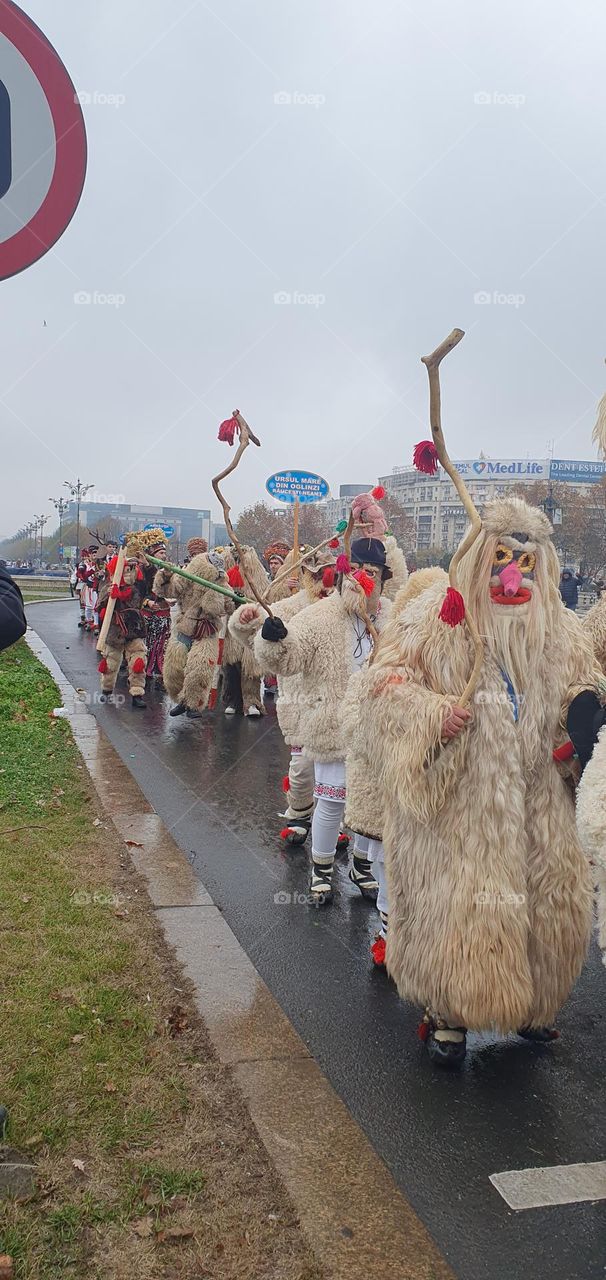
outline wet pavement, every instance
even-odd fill
[[[174,838],[282,1008],[421,1218],[460,1280],[522,1280],[527,1275],[589,1280],[606,1275],[606,1201],[512,1212],[488,1180],[493,1172],[604,1160],[605,1146],[603,1065],[606,1054],[606,975],[596,949],[559,1021],[562,1039],[550,1049],[529,1045],[514,1038],[470,1037],[469,1059],[460,1075],[439,1075],[431,1067],[415,1034],[420,1012],[401,1003],[390,981],[370,966],[368,949],[375,932],[376,914],[347,881],[347,862],[340,862],[335,904],[320,912],[308,904],[306,851],[285,851],[279,842],[281,782],[289,760],[269,701],[268,716],[259,722],[210,714],[200,721],[167,718],[168,698],[150,689],[147,710],[133,713],[125,686],[120,682],[116,691],[127,696],[122,707],[94,704],[98,683],[94,640],[76,630],[77,608],[73,602],[33,605],[28,610],[30,623],[49,647],[70,681],[91,695],[91,711]],[[314,1114],[314,1095],[309,1093],[310,1126],[323,1124]]]

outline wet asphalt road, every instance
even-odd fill
[[[270,701],[268,717],[258,722],[212,714],[199,721],[169,720],[167,697],[150,690],[146,712],[132,712],[128,698],[123,707],[90,706],[100,725],[193,865],[251,959],[461,1280],[526,1280],[526,1276],[592,1280],[606,1276],[606,1202],[512,1212],[489,1182],[489,1174],[505,1170],[602,1160],[606,1157],[604,1066],[606,1058],[606,975],[596,949],[559,1021],[562,1039],[549,1049],[517,1040],[472,1036],[465,1069],[455,1076],[433,1071],[415,1034],[420,1012],[400,1002],[390,981],[370,967],[368,948],[375,932],[376,914],[346,880],[346,862],[341,862],[335,904],[320,912],[307,904],[307,856],[305,851],[284,852],[279,837],[280,782],[289,762]],[[94,641],[76,630],[77,608],[71,602],[29,606],[29,621],[54,654],[71,683],[92,693],[98,690]]]

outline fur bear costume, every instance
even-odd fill
[[[153,590],[156,598],[176,598],[178,608],[164,656],[163,671],[164,684],[175,705],[170,713],[173,717],[187,712],[190,717],[195,717],[208,708],[211,694],[215,681],[217,663],[221,664],[225,619],[235,606],[230,599],[213,590],[191,582],[167,569],[159,569],[154,577]],[[226,587],[227,581],[224,559],[215,552],[194,555],[188,565],[188,572]]]
[[[389,923],[386,962],[402,997],[427,1007],[426,1026],[438,1036],[442,1027],[457,1029],[464,1042],[465,1029],[522,1030],[542,1039],[583,966],[591,925],[591,882],[588,866],[576,833],[573,797],[553,759],[553,748],[564,740],[567,707],[580,690],[596,690],[599,677],[591,648],[574,613],[564,609],[559,594],[559,566],[546,516],[518,499],[501,499],[486,505],[481,533],[459,566],[461,590],[486,646],[470,719],[453,732],[456,704],[473,668],[473,647],[466,626],[449,627],[438,619],[445,588],[439,579],[394,611],[394,619],[376,653],[359,706],[367,712],[357,723],[384,797],[383,835],[389,896]]]
[[[261,671],[251,648],[228,629],[223,656],[223,688],[222,697],[226,714],[243,713],[252,718],[266,714],[261,691]],[[232,547],[221,549],[232,585],[249,597],[253,595],[250,585],[252,581],[260,595],[267,594],[269,585],[268,576],[254,548],[244,545],[239,560]]]
[[[598,941],[603,953],[603,961],[606,966],[606,727],[602,727],[591,758],[584,771],[577,793],[577,822],[580,841],[593,867],[597,891]]]
[[[100,589],[98,602],[99,616],[102,622],[110,597],[116,601],[98,670],[101,676],[101,689],[104,694],[112,695],[123,658],[127,661],[128,673],[128,687],[135,707],[144,707],[146,657],[145,624],[141,611],[145,592],[145,578],[137,556],[130,556],[125,562],[120,583],[113,585],[112,580],[117,561],[117,556],[108,562],[107,576]]]

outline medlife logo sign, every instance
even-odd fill
[[[549,460],[512,459],[476,459],[474,460],[455,461],[454,465],[459,473],[470,478],[479,480],[498,477],[524,477],[535,480],[547,479],[549,475]]]

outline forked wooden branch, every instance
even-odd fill
[[[102,652],[105,646],[107,636],[112,619],[116,604],[116,600],[110,595],[107,601],[104,617],[96,647],[97,651]],[[122,545],[119,550],[116,564],[112,580],[112,585],[120,585],[126,557],[125,545]]]
[[[239,427],[239,443],[236,453],[231,462],[221,473],[212,479],[212,487],[223,511],[225,524],[229,539],[239,555],[241,560],[243,555],[242,547],[235,533],[230,517],[231,507],[221,491],[220,485],[237,467],[244,453],[251,441],[259,447],[261,442],[252,431],[245,419],[238,411],[234,411],[233,416]],[[260,594],[251,579],[249,585],[252,593],[259,604],[267,611],[269,615],[273,616],[268,597]]]
[[[430,422],[433,439],[440,463],[451,479],[470,519],[470,527],[463,541],[451,560],[449,571],[450,585],[458,591],[458,566],[481,532],[482,526],[481,519],[461,476],[449,458],[441,423],[441,396],[439,376],[439,367],[442,360],[464,338],[464,331],[455,328],[447,338],[429,355],[421,358],[428,371],[430,394]],[[465,601],[465,621],[473,642],[475,654],[473,669],[464,691],[458,699],[459,705],[466,706],[473,696],[480,674],[484,653],[483,642]]]

